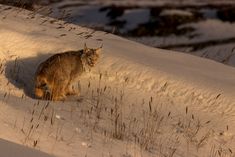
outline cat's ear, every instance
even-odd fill
[[[103,46],[103,44],[98,48],[96,49],[96,53],[99,54],[101,53],[101,50]]]
[[[84,50],[83,48],[84,52],[86,52],[88,51],[87,45],[86,47],[86,42],[84,45]]]

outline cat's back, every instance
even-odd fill
[[[53,55],[50,57],[45,61],[40,64],[38,68],[36,73],[38,74],[41,73],[48,73],[55,72],[60,69],[61,71],[61,69],[65,72],[67,72],[76,69],[82,69],[81,53],[83,53],[80,51],[67,51],[69,52],[60,53]]]

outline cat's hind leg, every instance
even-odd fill
[[[58,83],[56,83],[56,85],[53,90],[52,95],[52,100],[55,101],[65,100],[66,96],[66,86],[68,83],[68,81],[61,81]]]

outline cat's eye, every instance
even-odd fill
[[[37,87],[40,88],[44,90],[48,90],[46,89],[48,88],[46,83],[43,83]]]
[[[44,83],[40,85],[42,86],[40,87],[44,87],[48,84]]]

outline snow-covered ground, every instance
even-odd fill
[[[235,68],[210,60],[183,53],[153,48],[110,34],[67,23],[27,11],[6,6],[0,5],[0,56],[1,60],[0,77],[0,119],[1,123],[0,130],[0,138],[28,146],[53,155],[62,157],[83,156],[108,156],[135,157],[139,156],[180,157],[201,157],[234,156],[235,148],[234,133],[235,125],[235,102]],[[84,74],[81,80],[82,90],[80,99],[70,98],[63,102],[51,102],[33,99],[33,77],[38,64],[53,54],[70,50],[82,49],[85,42],[90,47],[97,47],[103,44],[102,56],[98,64],[91,72]]]
[[[1,139],[0,140],[0,146],[1,156],[8,157],[16,157],[14,156],[21,157],[31,157],[29,156],[38,157],[53,157],[49,155],[33,149],[31,149],[27,147],[17,144]]]

